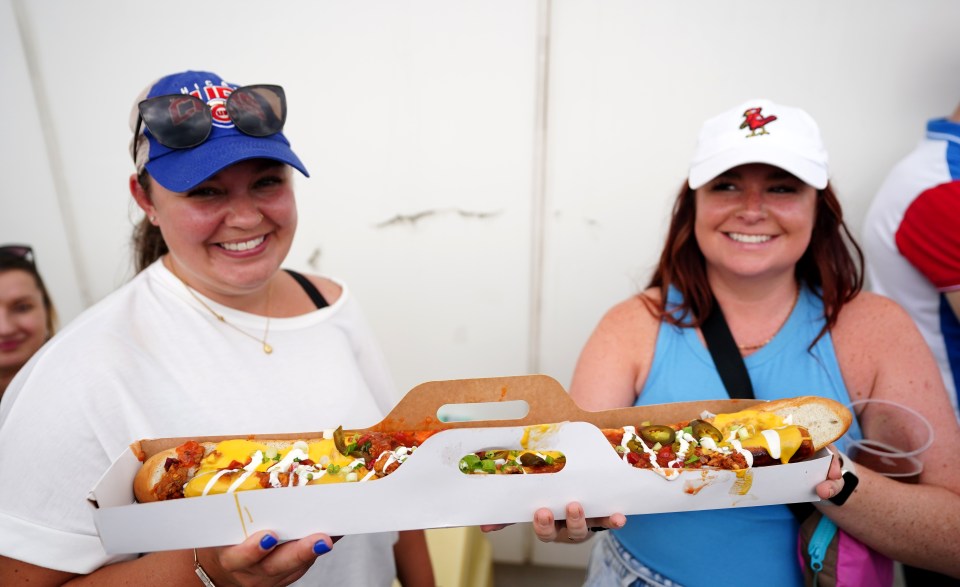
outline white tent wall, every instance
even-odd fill
[[[235,0],[217,5],[174,0],[151,4],[118,0],[0,0],[0,107],[6,116],[0,156],[0,242],[30,242],[65,323],[132,276],[129,242],[133,222],[140,218],[127,193],[130,164],[128,117],[133,98],[146,83],[163,74],[187,68],[214,71],[237,83],[279,83],[287,88],[290,104],[287,135],[312,174],[296,181],[301,224],[287,266],[344,278],[364,305],[402,390],[428,380],[543,372],[568,385],[577,354],[602,312],[646,283],[662,242],[672,201],[684,175],[702,119],[749,98],[765,97],[807,109],[818,120],[831,155],[834,183],[855,233],[886,170],[921,138],[925,119],[949,113],[960,100],[960,4],[952,0],[860,0],[793,3],[754,0],[671,2],[591,0],[397,1],[343,2]],[[586,549],[510,543],[509,531],[494,544],[497,559],[582,566]]]

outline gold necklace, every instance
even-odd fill
[[[260,339],[226,320],[225,316],[215,311],[199,297],[195,291],[181,278],[171,268],[171,271],[183,284],[189,294],[217,319],[217,320],[241,334],[258,342],[262,345],[263,352],[268,355],[273,353],[273,348],[267,341],[270,325],[270,317],[269,313],[270,303],[270,298],[272,287],[272,283],[268,285],[266,305],[266,323],[263,338]]]
[[[791,306],[791,308],[786,317],[770,337],[762,342],[754,344],[738,344],[737,348],[742,351],[751,351],[759,349],[765,346],[773,340],[786,324],[793,312],[798,301],[800,290],[799,286],[798,286],[795,298]]]

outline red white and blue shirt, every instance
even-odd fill
[[[915,149],[895,166],[879,190],[866,216],[863,233],[866,256],[867,277],[873,291],[894,299],[910,313],[936,357],[952,403],[960,418],[957,384],[960,380],[960,322],[943,294],[960,290],[960,124],[944,119],[928,121],[926,136]]]

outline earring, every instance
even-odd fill
[[[259,222],[263,221],[264,217],[265,216],[261,213],[259,213],[258,222]]]
[[[150,223],[154,225],[158,224],[157,223],[157,217],[154,215],[150,215],[149,218]]]

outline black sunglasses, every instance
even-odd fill
[[[27,245],[22,245],[12,244],[0,246],[0,255],[23,260],[31,264],[34,264],[34,253],[32,248]]]
[[[215,114],[208,104],[195,96],[187,94],[170,94],[147,99],[138,104],[139,116],[136,124],[133,156],[135,163],[141,125],[145,125],[160,144],[172,149],[187,149],[201,144],[210,136]],[[287,105],[283,88],[277,85],[251,85],[234,89],[221,107],[225,109],[230,121],[243,133],[256,137],[264,137],[280,132],[285,124]],[[215,117],[219,120],[225,120],[224,113],[218,112]]]

